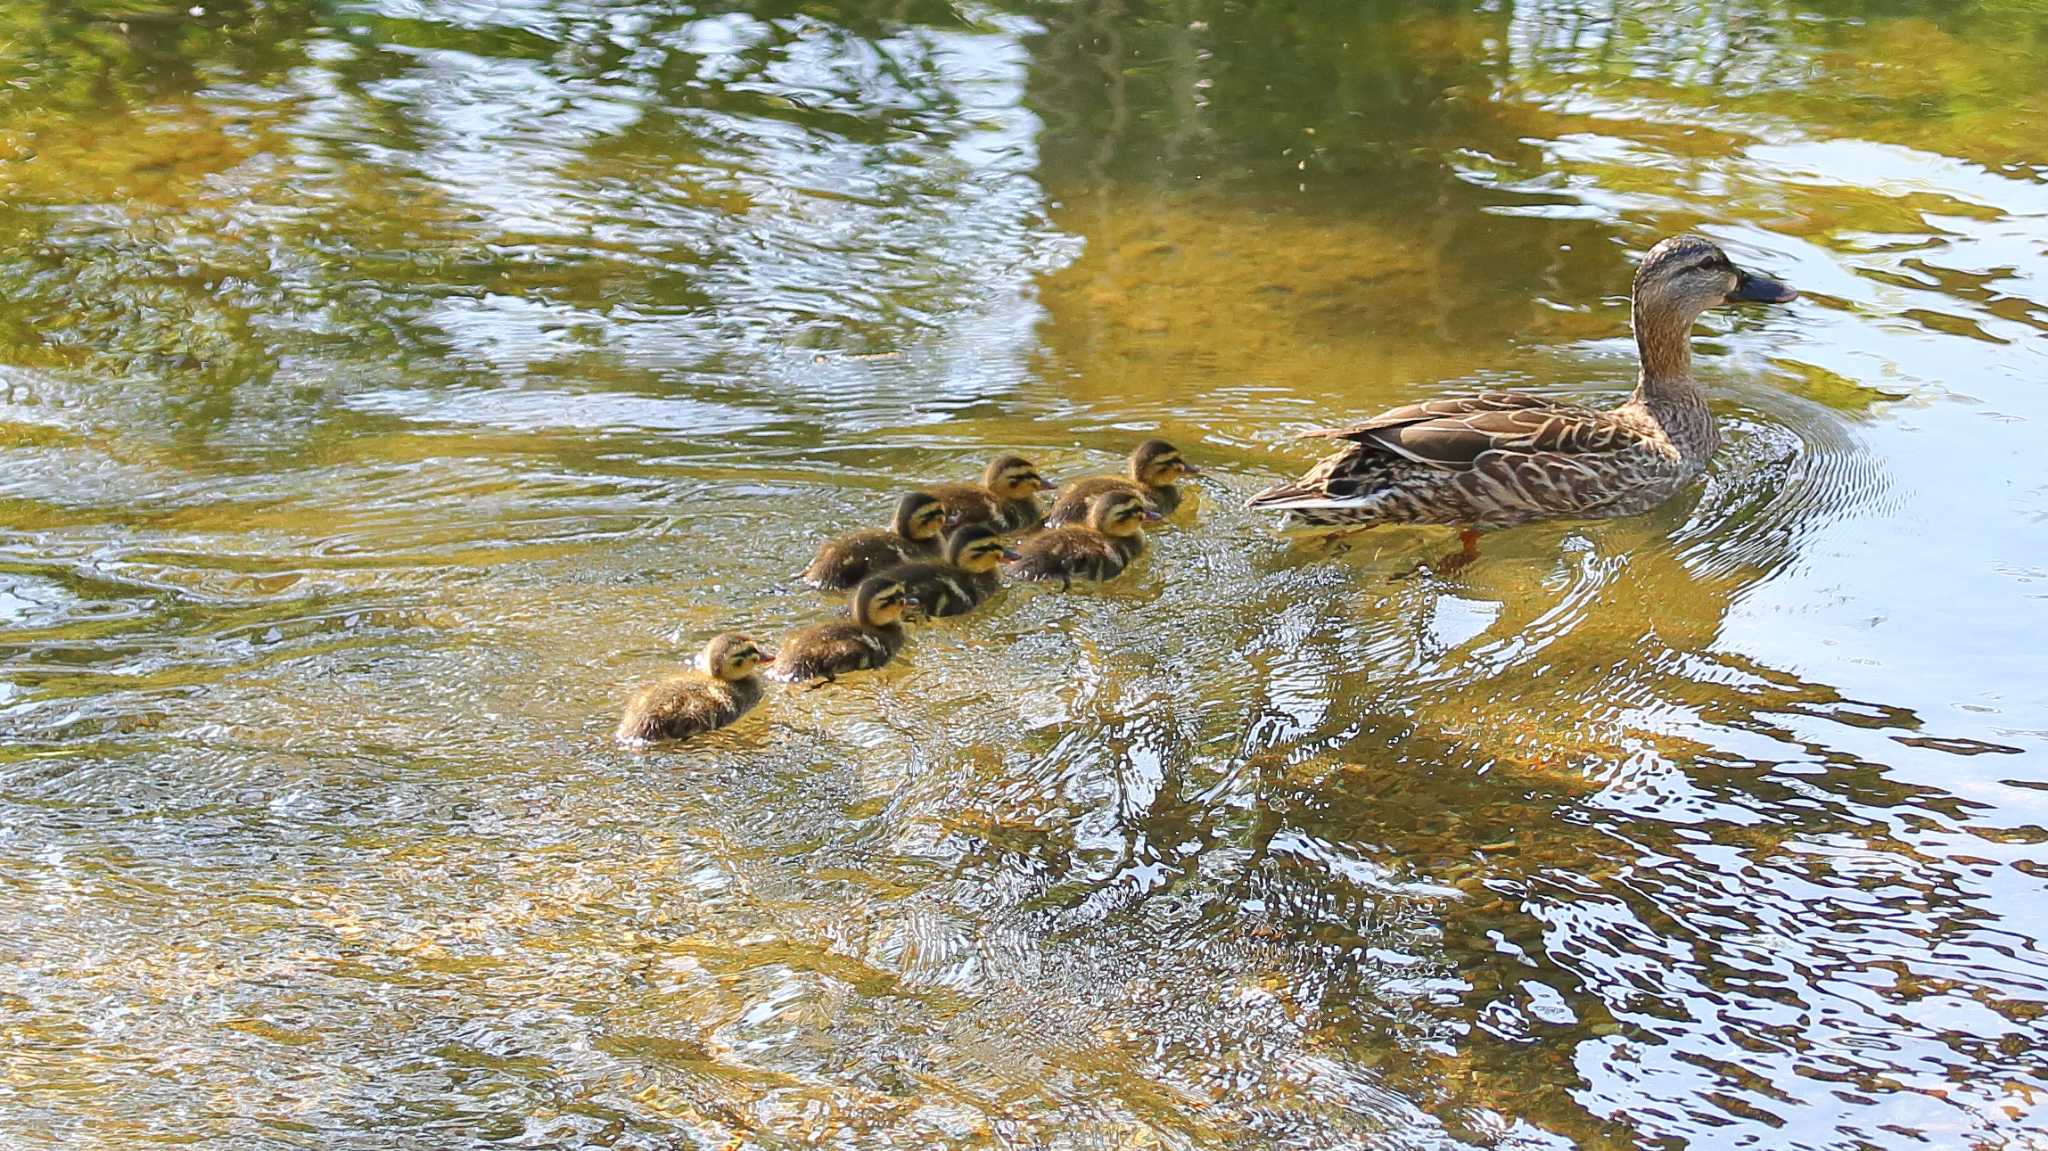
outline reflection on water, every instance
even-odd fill
[[[9,89],[0,122],[0,1131],[21,1147],[238,1146],[2020,1146],[2046,1123],[2048,686],[2038,667],[2048,487],[2036,446],[2048,311],[2048,8],[2034,0],[1932,2],[1135,5],[247,3],[67,8],[0,0]],[[1691,227],[1805,291],[1794,310],[1710,318],[1697,348],[1728,441],[1702,486],[1644,518],[1502,532],[1457,580],[1388,582],[1444,539],[1390,528],[1335,559],[1272,539],[1241,498],[1312,457],[1289,433],[1452,387],[1516,386],[1599,400],[1629,388],[1628,254]],[[1013,588],[986,614],[923,628],[900,666],[826,692],[776,695],[755,719],[682,750],[634,756],[605,743],[622,687],[679,661],[714,628],[781,629],[828,609],[788,580],[822,532],[876,519],[909,478],[970,476],[994,449],[1022,449],[1056,475],[1106,468],[1155,427],[1211,468],[1198,503],[1118,585],[1069,595]]]

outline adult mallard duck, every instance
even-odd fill
[[[1047,525],[1054,527],[1085,523],[1093,500],[1108,491],[1127,491],[1142,496],[1150,509],[1164,516],[1172,514],[1181,504],[1181,494],[1176,484],[1182,477],[1200,474],[1200,469],[1187,462],[1180,451],[1162,439],[1148,439],[1133,450],[1128,459],[1128,478],[1106,475],[1084,477],[1070,482],[1060,492],[1047,519]]]
[[[762,698],[762,688],[756,672],[766,655],[753,640],[743,635],[728,632],[714,637],[699,654],[696,673],[669,677],[639,690],[629,702],[615,733],[621,743],[633,744],[680,739],[727,726],[749,712]]]
[[[1464,550],[1451,560],[1453,566],[1476,557],[1478,532],[1547,518],[1623,516],[1642,512],[1667,500],[1702,471],[1720,440],[1704,396],[1691,372],[1690,329],[1702,312],[1735,302],[1784,303],[1797,298],[1792,288],[1737,268],[1713,242],[1690,234],[1664,239],[1647,252],[1633,280],[1632,319],[1641,365],[1639,384],[1625,404],[1604,410],[1566,404],[1542,396],[1498,392],[1433,400],[1394,409],[1354,425],[1304,433],[1349,442],[1297,480],[1252,496],[1249,507],[1286,512],[1283,528],[1308,533],[1349,532],[1389,523],[1458,525]]]

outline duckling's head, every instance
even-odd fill
[[[1089,526],[1102,534],[1114,537],[1127,537],[1139,534],[1145,522],[1160,519],[1159,515],[1148,510],[1143,500],[1137,495],[1129,491],[1108,492],[1097,497],[1090,506]]]
[[[1019,500],[1029,498],[1038,492],[1051,490],[1056,486],[1047,481],[1033,463],[1017,455],[1003,455],[993,460],[984,473],[984,485],[997,496],[1005,500]]]
[[[951,566],[976,574],[994,571],[1005,559],[1016,558],[1016,553],[1008,549],[995,529],[984,524],[970,524],[955,529],[947,538],[944,553],[945,561]]]
[[[856,586],[851,603],[852,618],[858,624],[870,627],[885,627],[903,622],[906,612],[918,606],[901,582],[886,576],[872,576]]]
[[[899,500],[892,523],[892,528],[897,535],[910,540],[935,540],[943,530],[946,514],[943,504],[935,496],[922,492],[910,492]]]
[[[698,659],[699,670],[705,674],[721,680],[736,681],[750,677],[766,657],[757,644],[749,637],[736,633],[723,633],[712,638],[700,653]]]
[[[1782,283],[1738,269],[1716,245],[1699,235],[1683,234],[1660,241],[1645,255],[1633,282],[1633,311],[1639,325],[1645,321],[1690,325],[1691,320],[1710,308],[1734,302],[1786,303],[1796,298],[1797,293]]]
[[[1130,476],[1135,482],[1152,487],[1171,486],[1184,476],[1200,474],[1200,469],[1188,463],[1174,446],[1160,439],[1148,439],[1133,450],[1129,459]]]

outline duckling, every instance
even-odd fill
[[[783,642],[769,674],[775,678],[793,683],[830,682],[843,673],[882,667],[892,659],[905,642],[904,614],[918,605],[900,581],[888,576],[871,576],[857,586],[852,597],[850,622],[816,625],[790,634]]]
[[[1034,529],[1043,525],[1043,512],[1036,498],[1036,493],[1055,489],[1030,461],[1015,455],[1002,455],[992,461],[985,471],[981,485],[957,484],[940,485],[927,489],[944,504],[949,521],[954,524],[989,523],[1005,534]]]
[[[947,511],[938,498],[924,492],[912,492],[899,499],[890,530],[863,531],[826,541],[798,578],[816,588],[841,591],[888,567],[937,557]]]
[[[1107,491],[1128,491],[1146,498],[1148,509],[1170,516],[1181,504],[1181,494],[1175,483],[1184,476],[1201,474],[1201,469],[1187,462],[1174,446],[1161,439],[1148,439],[1133,450],[1128,459],[1128,478],[1104,475],[1086,477],[1070,482],[1057,497],[1047,521],[1053,527],[1086,523],[1092,500]]]
[[[622,743],[642,743],[660,740],[678,740],[730,725],[753,708],[764,692],[756,671],[766,655],[752,639],[738,633],[724,633],[712,638],[698,655],[696,672],[664,678],[637,691],[628,704],[615,734]]]
[[[1025,579],[1060,582],[1063,591],[1076,579],[1103,581],[1116,577],[1145,548],[1141,523],[1159,520],[1159,514],[1146,509],[1143,498],[1129,491],[1111,491],[1098,496],[1090,506],[1088,527],[1057,527],[1022,543],[1019,559],[1008,568],[1012,574]]]
[[[946,539],[943,562],[902,565],[883,574],[902,583],[925,617],[951,616],[969,613],[1002,587],[996,570],[1002,561],[1019,559],[1019,554],[1007,548],[994,528],[985,524],[969,524],[956,528]]]

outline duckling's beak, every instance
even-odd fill
[[[1785,284],[1760,275],[1738,271],[1736,287],[1726,295],[1726,302],[1754,302],[1776,304],[1789,303],[1797,298],[1797,292]]]
[[[1004,548],[1000,553],[1003,560],[1007,562],[1016,562],[1022,559],[1021,553],[1012,548]]]
[[[1182,462],[1179,467],[1184,475],[1197,476],[1204,474],[1203,468],[1190,463]]]
[[[1149,510],[1143,513],[1143,518],[1145,522],[1155,522],[1159,521],[1163,518],[1160,512]]]
[[[766,650],[758,650],[756,654],[759,663],[764,664],[773,664],[778,658],[778,653]]]
[[[1053,482],[1041,477],[1037,481],[1039,491],[1046,492],[1056,491],[1057,485]]]

